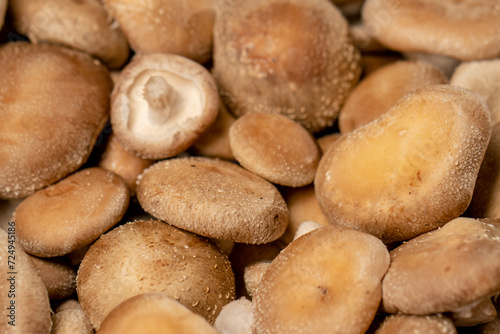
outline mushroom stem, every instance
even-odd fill
[[[148,103],[149,109],[148,117],[151,122],[157,122],[164,123],[170,115],[173,109],[177,95],[172,86],[166,81],[164,77],[158,75],[154,75],[149,78],[144,87],[143,92],[143,96],[147,103]]]

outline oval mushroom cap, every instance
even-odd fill
[[[467,0],[463,1],[447,0],[436,1],[432,0],[415,0],[411,1],[397,0],[368,0],[364,3],[362,14],[364,22],[377,39],[383,44],[392,49],[400,51],[414,51],[441,54],[464,60],[485,59],[500,56],[500,8],[496,1],[484,0]]]
[[[128,43],[117,23],[110,20],[108,14],[99,0],[71,1],[47,0],[17,0],[11,2],[9,9],[15,29],[22,34],[27,35],[33,43],[44,42],[63,45],[86,52],[98,58],[110,68],[119,68],[125,63],[129,55],[129,48]]]
[[[199,136],[206,129],[213,123],[217,115],[219,104],[219,99],[216,86],[209,72],[202,66],[186,58],[171,54],[148,54],[146,55],[136,55],[123,71],[111,97],[111,121],[114,132],[125,148],[144,158],[155,159],[161,159],[174,156],[186,150]]]
[[[382,295],[381,281],[389,266],[389,254],[383,243],[378,239],[368,234],[347,228],[334,225],[317,229],[299,238],[286,247],[273,261],[265,272],[253,297],[254,308],[255,328],[259,334],[299,333],[364,333],[370,325],[378,309]]]
[[[299,124],[282,115],[274,114],[255,113],[242,116],[230,127],[229,138],[232,151],[237,161],[244,167],[271,182],[290,187],[301,187],[313,182],[320,156],[320,151],[314,139],[309,132]]]
[[[137,198],[142,207],[153,216],[175,226],[207,237],[254,244],[267,243],[280,237],[285,231],[288,221],[288,211],[285,202],[276,188],[265,180],[232,163],[202,157],[190,157],[166,160],[157,163],[145,170],[139,181],[137,189]]]
[[[0,198],[17,198],[24,197],[58,180],[79,168],[87,159],[97,138],[108,119],[109,97],[112,84],[107,70],[90,56],[61,47],[41,44],[36,45],[20,42],[3,44],[0,48],[0,67],[2,71],[0,78],[0,173]]]
[[[146,292],[160,291],[177,300],[192,311],[205,317],[210,323],[214,321],[223,306],[235,298],[234,276],[226,256],[214,245],[207,240],[159,221],[139,221],[120,226],[104,235],[91,246],[80,266],[77,279],[77,293],[81,305],[94,328],[99,329],[102,322],[112,309],[127,299]]]
[[[391,313],[400,312],[408,314],[426,314],[452,311],[500,292],[500,264],[498,260],[500,256],[500,230],[496,226],[467,218],[458,218],[451,221],[439,229],[419,236],[391,251],[391,265],[382,283],[383,291],[382,303],[384,310]]]
[[[98,334],[135,334],[139,333],[158,334],[190,334],[194,333],[205,334],[218,334],[217,330],[210,325],[204,318],[188,309],[177,301],[160,292],[149,292],[128,299],[113,309],[105,319],[99,329]]]
[[[88,168],[80,171],[45,189],[39,191],[25,199],[15,211],[14,216],[20,241],[28,253],[42,257],[53,257],[68,254],[92,242],[118,222],[124,214],[128,206],[129,200],[129,192],[123,180],[114,173],[98,168]]]

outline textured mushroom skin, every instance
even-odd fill
[[[102,322],[112,309],[128,298],[151,291],[160,291],[177,300],[192,311],[201,315],[212,324],[224,305],[235,298],[234,275],[227,257],[215,246],[205,239],[159,221],[139,221],[120,226],[104,235],[90,247],[80,266],[77,278],[77,294],[82,307],[94,328],[99,329]]]
[[[214,27],[214,66],[213,73],[217,81],[222,98],[230,110],[237,116],[254,112],[270,112],[283,114],[301,124],[312,133],[332,125],[346,96],[359,77],[359,54],[350,41],[347,23],[335,6],[323,0],[294,0],[290,1],[274,0],[245,1],[237,0],[216,1],[216,19]]]
[[[382,324],[374,334],[388,334],[411,333],[442,334],[456,334],[457,330],[450,319],[440,314],[438,315],[419,316],[409,315],[395,315],[387,317]]]
[[[5,44],[0,47],[0,67],[2,71],[0,78],[0,144],[0,199],[17,198],[24,197],[58,180],[79,168],[87,159],[96,141],[108,118],[109,99],[112,83],[106,68],[89,56],[79,52],[60,47],[43,44],[37,45],[19,42]]]
[[[65,262],[63,258],[59,258],[45,259],[29,256],[36,270],[38,275],[42,280],[48,292],[50,300],[54,300],[67,298],[75,292],[76,286],[76,270],[69,265],[69,263]]]

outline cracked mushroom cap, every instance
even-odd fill
[[[0,199],[17,198],[25,197],[44,187],[57,181],[79,168],[87,159],[97,139],[108,119],[109,99],[112,83],[106,68],[93,58],[83,53],[58,46],[43,44],[37,45],[21,42],[12,42],[0,46],[0,66],[2,73],[0,80]]]
[[[161,159],[174,156],[186,150],[215,120],[218,112],[219,104],[219,99],[216,86],[209,72],[202,66],[184,57],[171,54],[162,54],[136,55],[128,65],[124,68],[111,96],[111,121],[114,133],[120,142],[126,149],[143,158],[152,159]]]
[[[127,299],[143,293],[156,291],[164,293],[178,301],[192,311],[206,318],[212,324],[223,306],[235,298],[235,290],[234,275],[226,255],[206,239],[159,221],[137,221],[122,225],[104,235],[90,247],[80,266],[77,278],[77,294],[82,307],[94,328],[99,329],[102,322],[114,308]]]
[[[500,231],[497,225],[485,223],[478,220],[467,218],[458,218],[449,222],[441,228],[419,236],[391,251],[391,265],[382,283],[383,291],[382,304],[384,311],[391,313],[397,312],[420,315],[450,311],[475,303],[500,292],[500,263],[498,259],[500,255]]]
[[[44,42],[63,45],[89,53],[99,59],[110,68],[119,68],[127,61],[129,54],[129,47],[126,39],[117,23],[109,19],[109,15],[99,0],[70,1],[50,0],[18,0],[11,1],[9,9],[15,29],[22,34],[27,35],[33,43]]]
[[[139,333],[158,334],[189,334],[193,333],[204,334],[218,334],[217,330],[208,323],[206,319],[190,310],[177,301],[160,292],[149,292],[128,299],[114,308],[104,320],[97,333],[100,334],[135,334]]]
[[[467,0],[463,1],[449,0],[436,1],[432,0],[367,0],[363,7],[362,14],[365,24],[379,41],[386,46],[397,51],[423,52],[446,55],[463,60],[469,60],[493,58],[500,55],[500,7],[497,1],[483,0]]]

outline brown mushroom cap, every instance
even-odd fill
[[[492,124],[494,125],[500,122],[500,59],[495,59],[491,60],[465,62],[461,63],[455,70],[450,80],[450,84],[464,87],[478,93],[486,102],[490,111]]]
[[[189,157],[172,159],[159,162],[146,169],[140,178],[137,189],[137,198],[144,210],[153,216],[175,226],[207,237],[254,244],[267,243],[280,237],[285,230],[288,222],[288,212],[285,202],[276,188],[264,179],[230,162],[200,157]]]
[[[144,54],[149,53],[167,53],[178,54],[203,64],[211,58],[213,36],[212,31],[214,20],[213,0],[159,0],[144,2],[139,2],[127,0],[103,0],[104,4],[111,15],[118,21],[134,51]]]
[[[123,180],[114,173],[98,168],[89,168],[80,171],[45,189],[39,191],[25,199],[18,207],[14,215],[18,235],[21,243],[28,253],[41,257],[52,257],[64,255],[76,250],[92,242],[118,222],[124,214],[128,206],[129,200],[129,192]]]
[[[391,251],[391,265],[382,283],[383,291],[382,303],[384,310],[390,313],[398,312],[421,315],[451,311],[474,303],[500,292],[500,263],[497,261],[500,255],[500,230],[493,225],[467,218],[458,218],[451,221],[439,229],[419,236]]]
[[[49,45],[35,45],[19,42],[0,45],[0,67],[2,71],[0,78],[0,150],[0,198],[15,198],[24,197],[60,179],[80,167],[87,159],[97,138],[104,126],[108,118],[109,96],[112,84],[107,70],[90,56],[61,47]]]
[[[110,68],[119,68],[125,63],[129,55],[129,48],[128,43],[117,23],[110,20],[108,14],[99,0],[72,1],[46,0],[16,0],[11,3],[9,9],[15,29],[22,34],[27,35],[33,43],[44,42],[63,45],[86,52],[98,58]]]
[[[378,309],[382,294],[381,281],[389,266],[389,254],[383,243],[378,239],[368,234],[334,225],[317,229],[295,240],[278,255],[265,272],[253,298],[256,333],[276,333],[364,333],[370,325]]]
[[[82,309],[70,309],[62,311],[56,313],[52,316],[52,320],[53,324],[52,327],[51,334],[93,334],[94,332],[92,326],[86,316]]]
[[[375,334],[398,334],[402,333],[411,334],[423,333],[430,334],[456,334],[457,331],[451,320],[441,314],[437,315],[418,316],[412,315],[392,315],[387,317],[383,322],[380,328],[378,328]]]
[[[99,329],[102,322],[112,309],[128,298],[151,291],[160,291],[179,301],[190,310],[203,316],[212,323],[224,305],[234,299],[234,276],[226,256],[215,246],[205,239],[159,221],[139,221],[120,226],[104,235],[94,243],[87,253],[80,266],[77,279],[77,292],[80,303],[94,328]]]
[[[7,8],[7,0],[0,0],[0,30],[2,27],[4,22],[6,10]]]
[[[442,54],[464,60],[485,59],[500,56],[500,35],[496,32],[500,31],[500,9],[496,1],[484,0],[468,0],[464,1],[444,0],[440,1],[428,0],[405,1],[401,0],[366,0],[362,12],[363,19],[373,35],[383,44],[392,49],[400,51],[412,51]]]
[[[491,128],[487,106],[477,94],[463,88],[446,85],[436,85],[416,90],[402,98],[386,113],[369,124],[345,135],[322,157],[316,174],[315,189],[319,204],[326,216],[333,222],[368,232],[387,242],[406,240],[443,225],[462,214],[470,203],[479,168],[489,141]]]
[[[33,256],[29,256],[36,270],[37,274],[42,280],[47,290],[50,299],[52,300],[63,299],[68,297],[74,293],[76,288],[76,270],[70,266],[70,264],[62,258],[44,259]]]
[[[281,185],[293,187],[301,187],[313,182],[320,156],[320,151],[314,139],[308,131],[299,124],[280,114],[255,113],[245,115],[236,120],[229,130],[229,137],[231,148],[236,160],[245,168],[270,181]]]
[[[339,128],[342,133],[346,133],[372,121],[387,111],[400,98],[414,90],[430,85],[447,83],[447,79],[443,72],[437,68],[427,63],[422,62],[404,61],[398,61],[385,66],[375,71],[365,78],[355,87],[343,106],[339,116]]]
[[[47,291],[42,281],[36,272],[31,261],[20,245],[12,235],[0,228],[0,265],[2,269],[0,276],[0,290],[2,305],[0,315],[2,319],[0,323],[0,332],[5,333],[30,333],[49,334],[51,329],[51,310]],[[16,227],[10,226],[12,229],[8,232],[13,232]],[[12,320],[12,324],[7,323]]]
[[[207,320],[187,308],[177,301],[160,292],[149,292],[128,299],[114,308],[104,320],[97,333],[100,334],[135,334],[139,333],[158,334],[189,334],[193,333],[206,334],[218,334],[217,330],[210,325]]]
[[[346,20],[335,6],[323,0],[294,0],[290,1],[272,0],[245,1],[239,0],[226,0],[216,2],[216,19],[214,27],[214,67],[213,72],[219,86],[221,96],[231,112],[238,116],[254,112],[277,113],[282,114],[299,123],[312,132],[317,132],[333,124],[338,115],[341,106],[350,90],[357,81],[361,71],[359,65],[359,54],[350,39]]]
[[[115,135],[124,147],[140,157],[151,159],[161,159],[174,156],[186,150],[215,120],[219,106],[219,99],[216,86],[209,72],[202,66],[186,58],[171,54],[148,54],[146,55],[136,55],[132,60],[123,70],[111,98],[111,121]]]

